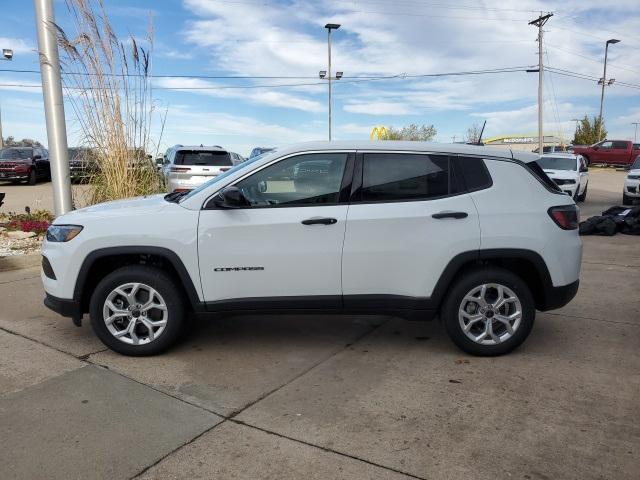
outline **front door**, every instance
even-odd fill
[[[472,199],[462,186],[462,180],[453,168],[454,158],[445,155],[390,153],[364,153],[356,165],[354,183],[360,178],[362,185],[349,209],[343,256],[343,290],[345,306],[358,307],[368,306],[430,308],[429,299],[440,276],[449,261],[459,253],[477,251],[480,246],[480,234],[477,210]]]
[[[341,197],[343,178],[350,154],[330,152],[294,155],[277,161],[234,183],[251,205],[240,209],[203,209],[200,215],[198,234],[199,263],[204,297],[209,309],[278,307],[291,308],[341,307],[341,258],[348,205]]]

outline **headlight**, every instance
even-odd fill
[[[74,238],[82,231],[83,227],[78,225],[51,225],[47,230],[46,237],[47,241],[54,242],[66,242],[71,240]]]

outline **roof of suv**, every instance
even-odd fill
[[[199,145],[177,145],[170,147],[178,151],[184,150],[197,151],[219,151],[224,152],[227,150],[218,145],[209,146]]]
[[[491,147],[463,144],[452,144],[412,141],[381,141],[318,141],[293,144],[278,148],[274,151],[269,153],[278,155],[315,150],[321,151],[326,150],[396,150],[452,153],[457,154],[480,155],[513,159],[528,163],[539,159],[539,155],[528,152],[516,151],[499,147]]]

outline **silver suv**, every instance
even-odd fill
[[[233,166],[245,161],[239,154],[227,151],[219,146],[193,146],[175,145],[167,150],[164,157],[164,161],[161,171],[165,178],[168,193],[188,191],[198,187],[210,179],[228,170]]]

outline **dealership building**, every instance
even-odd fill
[[[538,135],[504,135],[488,138],[483,140],[484,145],[489,146],[494,146],[510,148],[514,150],[527,151],[532,151],[538,147]],[[553,146],[568,145],[571,143],[565,139],[556,136],[548,135],[543,136],[543,142],[544,146]]]

